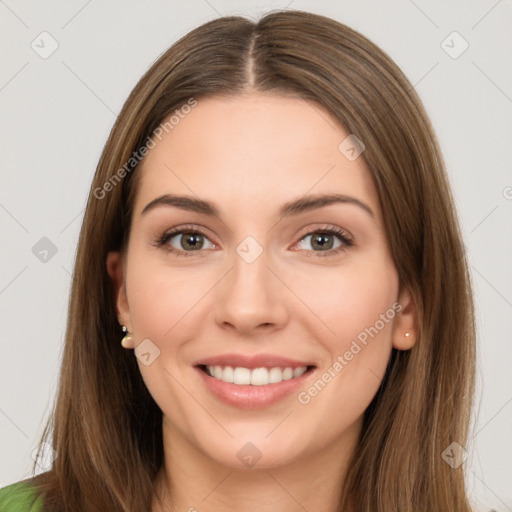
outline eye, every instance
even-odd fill
[[[215,246],[212,243],[202,231],[195,227],[190,227],[184,226],[167,232],[160,236],[156,241],[154,245],[158,247],[163,247],[168,251],[173,253],[177,256],[191,256],[205,248],[210,249]]]
[[[301,248],[311,252],[318,253],[314,255],[323,257],[335,254],[345,250],[353,245],[353,242],[350,236],[344,231],[339,228],[333,227],[325,227],[327,228],[318,229],[310,232],[299,241]],[[308,244],[314,249],[308,249],[303,246]]]
[[[202,249],[211,249],[217,247],[209,239],[202,230],[194,226],[183,226],[164,233],[157,238],[154,243],[155,247],[160,247],[176,256],[193,256],[203,252]],[[315,231],[311,231],[301,238],[298,243],[299,248],[318,256],[322,257],[335,255],[345,250],[353,245],[352,237],[342,229],[335,227],[319,227]],[[308,244],[313,248],[311,249],[303,246]]]

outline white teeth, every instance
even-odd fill
[[[293,370],[293,376],[294,378],[299,377],[303,374],[304,374],[307,369],[307,367],[298,367]]]
[[[260,386],[269,384],[282,382],[284,380],[288,380],[299,377],[305,373],[307,369],[306,366],[294,368],[289,367],[283,368],[278,367],[266,368],[263,367],[252,369],[241,367],[235,367],[207,366],[207,370],[210,376],[228,383],[233,383],[239,385],[249,385]]]
[[[251,370],[244,368],[240,367],[236,367],[234,370],[234,378],[233,382],[234,384],[243,385],[247,385],[251,383]]]
[[[283,380],[289,380],[293,378],[293,369],[289,367],[288,367],[284,369],[282,376]]]
[[[234,382],[234,371],[232,367],[225,367],[221,376],[221,377],[218,378],[225,381],[225,382],[232,383]]]
[[[223,374],[223,371],[221,366],[215,366],[214,369],[214,373],[213,371],[214,376],[218,379],[221,379]]]
[[[253,385],[259,386],[268,384],[269,380],[269,373],[267,369],[265,368],[256,368],[251,371],[251,378],[250,382],[252,386]]]
[[[282,381],[283,379],[282,372],[281,368],[277,367],[274,367],[270,369],[269,374],[269,383],[277,383]]]

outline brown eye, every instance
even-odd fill
[[[184,233],[176,235],[171,238],[181,237],[181,241],[177,244],[180,245],[180,249],[189,250],[198,250],[202,248],[204,244],[203,235],[196,233]]]
[[[156,247],[161,247],[177,256],[191,256],[195,253],[203,252],[200,249],[208,249],[214,247],[214,244],[210,241],[206,235],[196,228],[181,227],[170,231],[160,236],[155,243]]]
[[[343,230],[336,228],[324,228],[309,233],[300,240],[299,244],[302,244],[302,249],[310,252],[321,253],[326,253],[324,254],[315,254],[319,256],[326,256],[338,253],[353,245],[352,239]],[[307,247],[308,244],[311,248]]]

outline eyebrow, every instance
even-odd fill
[[[342,194],[317,194],[313,195],[305,196],[284,204],[279,211],[280,218],[294,215],[333,204],[339,203],[356,205],[368,213],[371,217],[375,217],[374,213],[368,205],[356,198]],[[220,218],[220,209],[218,205],[212,202],[188,196],[181,196],[166,194],[156,198],[147,204],[142,211],[140,215],[145,215],[150,211],[160,206],[173,207],[202,214],[209,216],[216,216]]]

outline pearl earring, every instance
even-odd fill
[[[405,334],[405,337],[409,337],[410,335],[409,331],[408,333],[407,331]]]
[[[133,339],[126,326],[122,325],[122,329],[125,334],[123,338],[122,339],[121,344],[123,348],[128,349],[132,347],[130,345]]]

